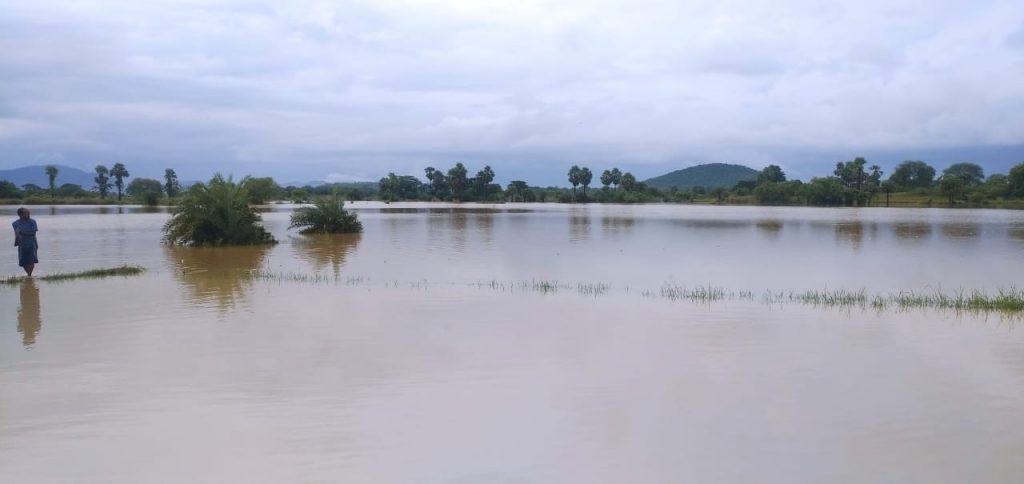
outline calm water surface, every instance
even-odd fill
[[[303,237],[286,230],[290,206],[275,207],[263,217],[281,243],[273,247],[220,249],[167,248],[160,244],[160,229],[168,214],[127,207],[39,207],[41,274],[130,263],[149,268],[142,277],[0,287],[0,482],[1017,482],[1024,473],[1024,334],[1019,322],[992,315],[830,309],[739,300],[702,304],[643,295],[667,284],[716,286],[738,291],[842,289],[877,291],[991,289],[1018,285],[1024,261],[1024,211],[761,208],[749,207],[360,204],[352,204],[366,226],[362,236]],[[531,291],[516,284],[540,280],[607,287],[601,295]],[[0,242],[9,252],[0,276],[18,274],[11,230],[3,230]],[[0,207],[0,217],[13,221],[15,207]],[[323,282],[295,282],[295,276],[316,276]],[[267,278],[244,276],[262,270]]]

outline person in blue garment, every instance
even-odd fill
[[[36,221],[30,218],[30,213],[28,209],[20,207],[17,211],[19,218],[11,224],[15,232],[15,245],[18,249],[19,264],[25,271],[28,276],[31,277],[35,266],[38,262],[37,254],[38,246],[36,235],[38,228]]]

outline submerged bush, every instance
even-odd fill
[[[248,183],[251,179],[247,177],[236,183],[230,178],[226,179],[218,173],[206,184],[198,183],[192,186],[180,200],[172,212],[171,219],[164,225],[165,242],[174,245],[216,246],[221,245],[251,245],[275,243],[274,238],[260,224],[261,218],[258,212],[249,205]]]
[[[317,198],[312,207],[301,207],[292,214],[289,228],[301,228],[300,233],[307,234],[321,234],[358,233],[362,231],[362,225],[356,214],[344,210],[344,202],[340,196],[336,194],[334,196]]]

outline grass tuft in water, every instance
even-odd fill
[[[52,282],[59,282],[82,279],[91,279],[111,277],[122,277],[138,275],[146,271],[143,267],[136,266],[125,265],[117,267],[96,269],[72,273],[56,273],[30,278],[35,281]],[[25,276],[16,276],[0,280],[0,284],[7,285],[17,285],[25,282],[30,279]]]
[[[672,300],[685,300],[703,302],[709,302],[718,301],[726,299],[734,299],[736,294],[723,288],[709,286],[697,286],[691,289],[674,283],[665,283],[658,294],[646,290],[643,294],[650,297],[657,296]]]

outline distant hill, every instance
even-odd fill
[[[289,181],[291,182],[279,183],[280,186],[285,187],[317,187],[328,184],[327,182],[323,181],[307,181],[303,182],[297,181]]]
[[[43,187],[48,187],[48,179],[44,170],[46,165],[38,165],[17,168],[6,170],[0,170],[0,180],[4,180],[12,182],[19,187],[23,185],[31,183]],[[79,185],[86,189],[88,189],[94,185],[94,174],[70,167],[61,165],[55,165],[58,169],[58,174],[56,180],[57,187],[58,186],[68,183]]]
[[[643,182],[649,186],[665,189],[676,187],[683,190],[697,186],[701,186],[710,189],[717,187],[731,188],[741,181],[757,179],[759,172],[746,166],[732,164],[712,163],[689,167],[649,179]]]

